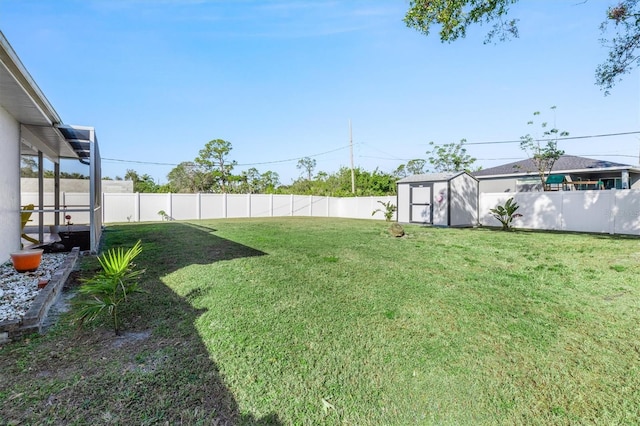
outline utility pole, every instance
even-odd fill
[[[353,152],[353,148],[352,131],[351,120],[349,120],[349,128],[350,150],[350,159],[351,171],[351,175],[352,193],[355,194],[355,178],[354,165]]]

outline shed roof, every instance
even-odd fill
[[[448,181],[453,179],[461,175],[466,174],[472,177],[474,177],[463,171],[460,172],[434,173],[413,175],[399,180],[397,183],[402,183],[425,182],[437,182]]]
[[[602,160],[570,155],[563,155],[554,164],[552,171],[556,173],[561,172],[584,170],[600,171],[610,169],[629,169],[638,170],[638,168],[631,165]],[[537,174],[537,167],[531,159],[527,159],[481,170],[473,173],[474,176],[480,178],[492,176],[510,176],[532,174]]]

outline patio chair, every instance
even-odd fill
[[[34,244],[38,244],[39,241],[27,235],[24,231],[25,226],[29,222],[34,209],[34,204],[29,204],[25,206],[21,212],[21,233],[22,231],[21,237],[26,240]]]

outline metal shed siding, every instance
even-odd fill
[[[409,223],[410,219],[410,188],[409,184],[397,184],[397,221],[403,223]]]
[[[402,223],[430,223],[435,226],[476,226],[478,222],[478,196],[479,192],[478,181],[466,172],[460,172],[456,174],[448,173],[417,175],[402,179],[397,185],[398,192],[397,201],[398,221]],[[412,200],[412,194],[416,193],[417,188],[428,188],[431,200],[429,207]],[[424,222],[414,216],[421,214],[425,206],[430,213],[430,221],[426,217]]]
[[[436,226],[448,226],[448,209],[449,201],[448,182],[444,181],[445,182],[433,182],[433,189],[434,198],[433,203],[433,219],[432,224]]]
[[[478,222],[478,184],[476,180],[467,174],[461,174],[450,181],[450,189],[451,193],[449,199],[451,204],[449,226],[475,226]]]

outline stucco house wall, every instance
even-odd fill
[[[20,124],[4,108],[0,107],[0,225],[0,262],[8,261],[10,253],[20,248],[20,217],[18,213],[20,209],[20,191],[15,189],[20,186]]]

